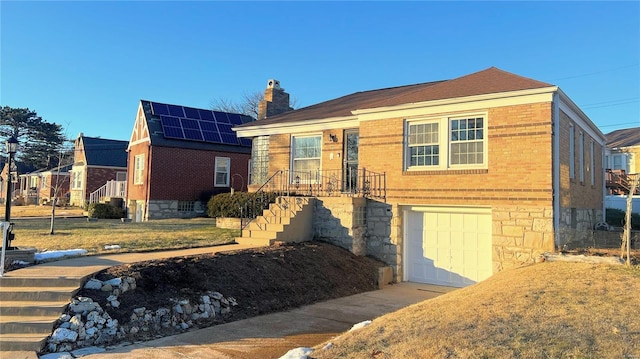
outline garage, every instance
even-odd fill
[[[404,277],[407,281],[461,287],[466,286],[488,278],[492,273],[492,256],[491,245],[492,239],[491,208],[425,207],[412,207],[404,211],[405,224],[404,231],[405,235],[404,260]]]

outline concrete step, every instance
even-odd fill
[[[248,245],[263,246],[268,247],[266,246],[271,246],[275,241],[271,239],[258,238],[242,237],[236,237],[235,240],[238,243],[242,245]]]
[[[276,239],[277,237],[278,232],[265,230],[253,230],[246,229],[242,230],[242,237],[247,237],[261,239]]]
[[[40,334],[29,333],[19,334],[8,334],[3,333],[0,337],[0,358],[17,358],[17,356],[11,356],[18,351],[32,351],[39,352],[45,344],[47,337]],[[6,353],[8,352],[15,352],[13,353]]]
[[[38,333],[47,336],[51,334],[55,322],[59,317],[61,313],[55,316],[4,316],[0,317],[0,337],[4,337],[5,334],[18,334],[29,333],[34,334]]]
[[[0,287],[75,287],[79,287],[82,282],[83,282],[84,278],[70,277],[12,277],[10,271],[6,276],[0,277]]]
[[[281,224],[285,224],[285,225],[290,223],[292,217],[279,217],[271,215],[267,215],[269,216],[261,216],[257,217],[254,221],[257,223],[266,223]]]
[[[71,299],[79,290],[79,286],[69,287],[52,287],[48,286],[44,287],[8,287],[2,286],[0,289],[0,297],[2,302],[9,301],[39,301],[52,302],[65,301],[69,302]]]
[[[0,304],[0,317],[9,316],[58,316],[64,312],[64,310],[69,303],[69,301],[57,301],[53,302],[35,301],[7,301],[3,300]]]
[[[246,229],[250,230],[251,231],[265,231],[280,232],[284,231],[285,224],[271,223],[250,223],[248,227]]]

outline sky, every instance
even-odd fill
[[[324,2],[110,1],[0,1],[0,105],[34,110],[46,121],[61,124],[65,135],[73,140],[81,131],[85,136],[130,140],[140,99],[209,109],[217,99],[239,102],[245,94],[265,91],[268,79],[277,79],[299,108],[360,91],[456,78],[494,66],[503,70],[559,86],[605,134],[617,129],[640,126],[640,1],[617,2],[506,2],[444,2],[422,1],[400,2]]]

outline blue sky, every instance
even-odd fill
[[[233,2],[103,1],[42,2],[0,1],[0,106],[29,107],[46,120],[63,125],[67,136],[74,138],[80,131],[89,136],[126,140],[130,139],[139,99],[143,99],[208,109],[217,98],[239,101],[243,94],[264,90],[268,79],[277,78],[299,108],[354,92],[458,77],[494,66],[510,72],[560,86],[605,133],[621,128],[640,126],[640,2]]]

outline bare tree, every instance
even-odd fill
[[[261,91],[256,91],[243,94],[241,99],[238,103],[225,98],[218,98],[211,102],[211,108],[215,111],[219,111],[246,115],[256,119],[258,118],[259,103],[264,99],[264,95]],[[294,98],[290,100],[290,107],[295,108],[298,100]]]
[[[52,195],[51,202],[50,235],[55,235],[55,214],[56,206],[58,202],[58,198],[61,194],[61,190],[63,189],[65,179],[61,174],[61,170],[65,167],[73,163],[73,148],[62,145],[58,151],[57,160],[58,165],[55,169],[51,171],[52,175],[52,182],[46,186],[51,190]],[[69,183],[68,177],[65,182]],[[69,144],[71,141],[67,141]]]

